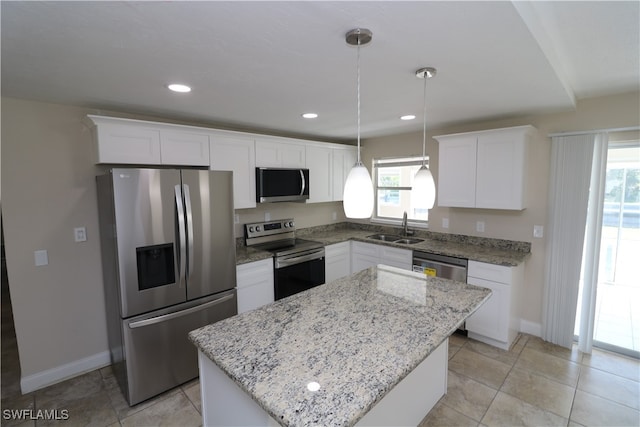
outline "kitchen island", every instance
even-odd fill
[[[487,289],[380,265],[235,317],[192,331],[188,336],[198,349],[204,425],[274,425],[297,426],[416,425],[446,391],[448,336],[491,295]]]

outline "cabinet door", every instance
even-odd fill
[[[96,134],[96,138],[98,147],[98,163],[134,164],[147,165],[161,165],[160,136],[160,132],[157,130],[124,125],[105,124],[101,124],[97,127]]]
[[[256,158],[256,166],[261,167],[303,168],[306,164],[305,146],[301,144],[290,143],[274,141],[256,140],[256,146],[255,150]]]
[[[481,208],[504,209],[521,210],[525,208],[524,180],[525,174],[525,140],[520,132],[505,131],[500,132],[481,134],[478,137],[476,183],[476,207]]]
[[[473,277],[468,277],[468,283],[490,289],[493,293],[489,298],[477,311],[467,318],[466,323],[466,327],[468,331],[506,343],[509,339],[508,333],[509,327],[510,297],[510,286]]]
[[[167,165],[190,166],[209,166],[210,159],[209,158],[209,135],[184,132],[180,132],[162,131],[160,140],[162,164]]]
[[[404,249],[394,248],[379,245],[378,248],[379,263],[408,270],[412,270],[412,251]]]
[[[373,266],[376,266],[379,262],[377,245],[360,242],[352,242],[351,251],[351,272],[354,273]]]
[[[251,208],[256,208],[255,185],[255,148],[253,139],[237,137],[219,136],[213,136],[211,141],[210,162],[210,170],[229,170],[233,172],[234,209]]]
[[[332,183],[333,179],[332,168],[332,148],[313,146],[306,146],[306,166],[309,170],[309,198],[306,203],[327,202],[332,200],[332,192],[333,188]]]
[[[350,242],[343,242],[325,246],[325,282],[327,283],[349,275],[351,271],[350,256]]]
[[[289,168],[306,168],[306,146],[302,144],[289,144],[287,143],[282,145],[280,149],[281,151],[282,167]]]
[[[273,262],[271,258],[260,261],[244,264],[237,266],[237,286],[238,314],[255,309],[267,304],[274,302]]]
[[[476,175],[476,157],[477,139],[475,135],[457,135],[459,136],[443,137],[439,138],[439,150],[437,202],[438,206],[453,207],[475,207]]]
[[[343,201],[343,196],[344,186],[348,175],[351,169],[354,165],[357,159],[357,152],[355,147],[350,147],[343,149],[341,148],[337,149],[333,149],[333,170],[332,168],[333,182],[332,199],[335,201]]]

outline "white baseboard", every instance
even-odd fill
[[[522,319],[520,321],[520,332],[532,335],[537,337],[541,337],[541,324],[532,322]]]
[[[105,351],[79,360],[46,370],[27,376],[21,377],[21,389],[23,394],[31,392],[57,383],[106,366],[111,364],[109,351]]]

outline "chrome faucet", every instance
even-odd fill
[[[403,235],[404,237],[413,236],[415,232],[413,231],[415,230],[409,230],[408,227],[408,222],[407,211],[405,211],[403,215],[402,223]]]
[[[408,226],[407,215],[407,211],[404,211],[402,223],[403,233],[404,237],[408,235]]]

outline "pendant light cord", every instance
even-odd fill
[[[358,36],[357,51],[357,164],[361,164],[360,149],[360,36]]]
[[[424,79],[424,83],[423,104],[423,162],[422,166],[426,167],[426,111],[427,107],[426,94],[427,80],[427,76],[425,73]]]

